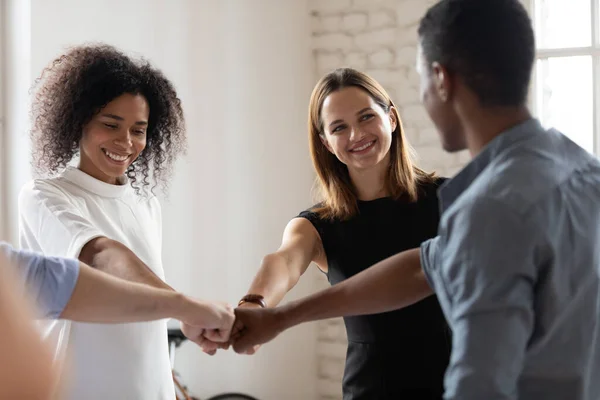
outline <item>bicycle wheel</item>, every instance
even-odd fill
[[[217,395],[206,400],[259,400],[249,395],[244,394],[240,393],[227,393],[223,394]]]

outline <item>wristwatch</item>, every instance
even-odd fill
[[[263,308],[266,308],[266,303],[263,296],[262,295],[252,294],[247,294],[239,301],[238,306],[238,307],[245,303],[253,303],[259,305]]]

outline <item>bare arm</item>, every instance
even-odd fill
[[[235,352],[245,352],[254,346],[268,342],[285,330],[301,323],[336,317],[380,313],[405,307],[421,300],[433,293],[427,281],[420,264],[420,249],[413,249],[398,254],[382,261],[354,276],[329,288],[304,298],[273,309],[236,309],[236,323],[244,324],[245,330],[233,338]]]
[[[420,301],[433,293],[428,283],[420,264],[420,249],[411,249],[388,258],[363,271],[355,276],[318,293],[311,295],[282,307],[287,323],[291,326],[306,322],[343,316],[381,313],[402,308]]]
[[[83,248],[79,256],[79,260],[101,271],[106,273],[128,281],[146,284],[158,288],[174,290],[162,280],[128,248],[120,242],[103,237],[99,237],[89,241]]]
[[[180,296],[170,296],[164,292],[152,294],[140,287],[128,287],[130,293],[118,292],[128,299],[130,316],[137,315],[147,318],[163,313],[176,311],[177,315],[170,315],[182,322],[182,330],[190,339],[201,344],[209,336],[211,345],[228,341],[233,327],[234,319],[232,311],[228,305],[216,302],[191,304],[190,299],[182,299],[189,306],[181,309],[182,300]],[[102,237],[92,240],[84,246],[79,257],[85,264],[86,260],[99,271],[130,282],[142,284],[166,291],[176,292],[163,281],[129,249],[119,242]],[[77,297],[81,302],[85,300],[85,289],[82,295]],[[115,318],[114,310],[111,309],[111,317]],[[91,290],[91,285],[86,285],[87,290]],[[131,296],[134,290],[137,296]],[[124,283],[120,283],[122,290]]]
[[[70,299],[60,317],[66,319],[83,322],[110,323],[138,322],[170,318],[175,318],[194,326],[198,326],[204,329],[230,329],[233,322],[232,312],[226,304],[196,300],[171,290],[156,288],[143,284],[126,281],[94,269],[81,262],[77,282]]]
[[[281,245],[276,252],[266,255],[263,259],[260,267],[247,293],[262,295],[268,307],[274,307],[282,300],[286,293],[296,285],[300,277],[307,269],[311,262],[315,262],[323,269],[325,265],[325,257],[320,238],[316,230],[310,222],[304,218],[295,218],[289,222],[284,231]],[[202,338],[198,339],[198,332],[183,325],[183,331],[189,339],[201,345],[203,352],[213,355],[218,347],[225,348]],[[245,328],[242,322],[237,322],[233,326],[232,338]],[[244,303],[241,308],[254,308],[261,307],[253,303]],[[246,354],[253,354],[259,346],[246,350]]]
[[[304,218],[295,218],[289,222],[284,231],[280,248],[274,253],[269,254],[263,258],[261,265],[248,291],[251,294],[258,294],[263,296],[268,307],[276,306],[282,300],[286,293],[294,287],[312,262],[317,263],[321,268],[326,269],[325,256],[319,235],[310,222]]]
[[[0,320],[2,324],[0,331],[0,353],[2,357],[0,364],[0,399],[26,399],[43,400],[50,399],[56,389],[57,377],[52,368],[52,354],[43,344],[40,337],[32,323],[34,313],[22,293],[15,292],[14,288],[19,286],[10,272],[2,254],[0,254]]]

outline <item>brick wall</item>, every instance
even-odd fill
[[[418,22],[433,0],[313,0],[309,2],[312,24],[312,41],[317,73],[319,77],[337,67],[348,66],[364,71],[379,81],[387,90],[398,107],[407,136],[419,155],[419,165],[428,170],[436,170],[440,175],[451,176],[469,159],[467,153],[447,154],[441,148],[437,134],[425,111],[419,102],[418,91],[419,80],[415,68]],[[343,374],[346,346],[346,338],[342,319],[319,322],[318,350],[318,383],[320,400],[341,399],[341,379]],[[325,288],[327,284],[322,275],[318,278],[318,285]]]

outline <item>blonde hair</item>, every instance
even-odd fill
[[[371,77],[359,71],[349,68],[339,68],[327,74],[317,83],[310,98],[308,124],[309,128],[309,146],[314,167],[317,173],[316,189],[320,198],[320,203],[314,210],[321,218],[346,220],[358,213],[358,206],[357,197],[346,166],[333,154],[329,151],[322,142],[320,136],[324,134],[321,112],[324,101],[332,93],[347,87],[356,87],[368,93],[373,99],[386,113],[393,112],[397,120],[397,125],[392,134],[392,142],[390,150],[390,163],[385,182],[385,190],[395,199],[404,198],[412,203],[418,199],[418,190],[419,184],[434,181],[435,177],[434,173],[427,173],[414,165],[414,151],[406,139],[399,114],[393,102],[383,87]]]

